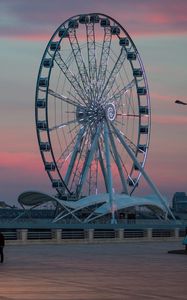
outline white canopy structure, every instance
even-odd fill
[[[80,222],[91,222],[97,219],[99,221],[100,218],[112,214],[109,198],[109,194],[105,193],[105,194],[92,195],[87,197],[82,198],[76,201],[71,201],[61,200],[53,196],[39,192],[33,191],[29,191],[23,193],[19,196],[18,201],[22,207],[28,207],[32,208],[45,204],[43,203],[52,202],[59,207],[59,211],[53,221],[54,222],[74,216],[73,217]],[[114,194],[114,201],[113,210],[115,214],[126,209],[139,206],[143,206],[148,208],[155,212],[158,216],[167,214],[167,210],[165,205],[156,197],[137,197],[129,196],[125,194]]]

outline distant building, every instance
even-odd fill
[[[3,208],[12,207],[4,202],[4,201],[0,201],[0,208]]]
[[[176,192],[173,197],[172,202],[172,206],[174,213],[187,213],[187,194],[186,196],[185,192]]]

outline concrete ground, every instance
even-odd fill
[[[99,300],[112,299],[117,300],[130,299],[134,300],[159,299],[187,299],[187,255],[167,254],[168,250],[184,248],[180,242],[129,242],[131,243],[101,244],[50,245],[5,246],[5,260],[4,264],[0,264],[0,300],[11,300],[15,299],[24,300],[67,300]]]

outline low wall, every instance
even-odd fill
[[[5,237],[6,244],[15,244],[52,243],[56,244],[67,243],[91,243],[114,242],[137,241],[156,241],[160,240],[165,241],[171,241],[182,240],[185,235],[185,229],[177,228],[166,228],[162,229],[158,228],[128,229],[123,228],[111,229],[72,229],[38,229],[1,229]]]

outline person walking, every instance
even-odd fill
[[[0,251],[1,261],[0,262],[3,263],[4,259],[4,255],[3,250],[5,243],[4,235],[0,232]]]

